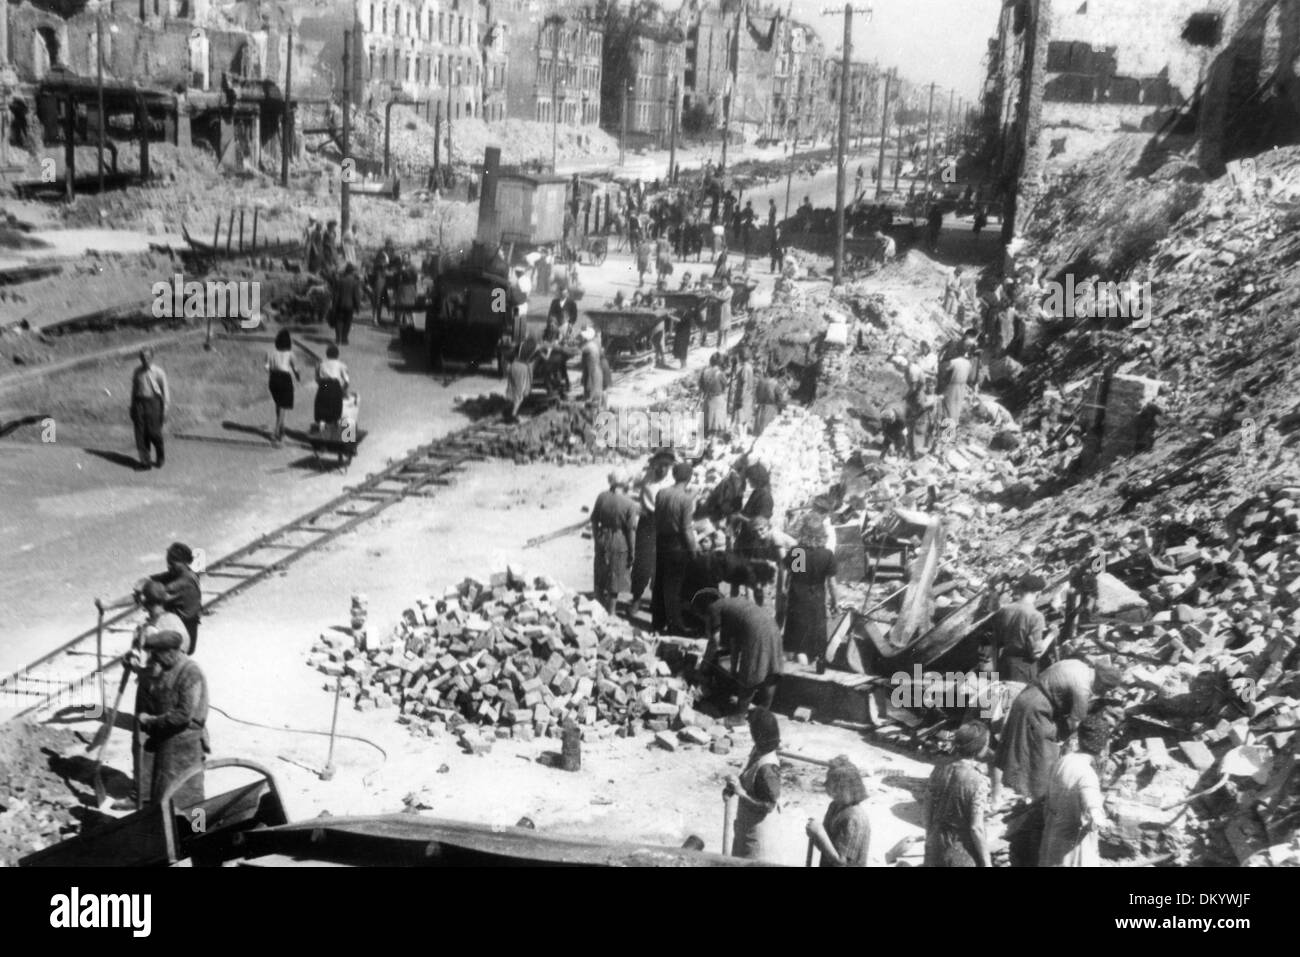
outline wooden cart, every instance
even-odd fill
[[[657,329],[666,330],[666,324],[671,315],[668,310],[642,309],[624,309],[620,310],[589,310],[584,314],[600,335],[604,350],[613,368],[624,368],[640,365],[654,360],[655,354],[653,336]]]

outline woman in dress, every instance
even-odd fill
[[[636,550],[637,526],[640,515],[640,508],[628,495],[630,479],[626,471],[620,468],[615,470],[608,476],[609,490],[599,494],[591,512],[594,548],[594,588],[596,599],[610,614],[614,613],[618,594],[632,592],[631,571]]]
[[[778,752],[780,745],[779,725],[776,716],[765,708],[754,708],[749,715],[748,721],[754,745],[740,776],[728,775],[723,799],[737,798],[732,856],[775,862],[776,844],[774,832],[779,805],[781,782]]]
[[[1077,730],[1078,750],[1061,756],[1052,768],[1045,805],[1045,823],[1038,865],[1042,867],[1101,867],[1099,848],[1099,829],[1107,822],[1097,767],[1100,756],[1105,752],[1111,729],[1103,716],[1093,714],[1082,721]]]
[[[350,384],[346,365],[339,359],[339,349],[337,345],[331,344],[327,349],[327,359],[317,367],[316,374],[317,392],[314,405],[314,418],[318,429],[339,421],[342,415],[343,400],[349,388]]]
[[[838,600],[835,577],[837,570],[834,552],[826,546],[828,538],[824,515],[813,513],[805,517],[797,544],[788,551],[784,562],[787,582],[786,614],[783,639],[786,652],[790,654],[804,654],[811,663],[823,657],[828,641],[827,616],[827,597],[829,593],[832,610],[838,609]]]
[[[991,867],[990,853],[985,834],[985,821],[989,800],[989,782],[978,764],[988,756],[989,729],[979,722],[968,722],[960,727],[953,737],[953,759],[935,767],[930,777],[925,804],[926,841],[925,846],[925,867]]]
[[[268,388],[275,404],[276,416],[272,442],[277,446],[282,442],[285,425],[285,413],[294,407],[295,383],[302,379],[293,355],[291,337],[288,329],[281,329],[276,336],[274,350],[268,353],[265,362],[265,367],[269,374]]]
[[[810,818],[806,827],[806,833],[821,855],[820,867],[866,867],[867,863],[871,830],[866,803],[867,792],[860,772],[847,756],[841,755],[831,760],[825,785],[826,792],[832,799],[822,823]]]
[[[536,342],[530,337],[521,342],[507,372],[507,399],[511,405],[508,421],[516,421],[521,406],[531,393],[533,382],[532,362],[537,349]]]

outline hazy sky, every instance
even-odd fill
[[[872,17],[854,13],[852,57],[877,61],[888,67],[896,66],[904,76],[916,82],[935,82],[945,89],[956,89],[957,95],[972,99],[977,95],[984,79],[983,61],[988,39],[996,35],[1001,0],[860,0],[853,5],[872,7]],[[843,31],[843,0],[776,0],[781,7],[790,6],[794,17],[818,28],[829,52],[840,48]],[[834,6],[840,12],[834,16],[823,16],[821,10]]]

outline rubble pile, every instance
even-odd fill
[[[480,119],[456,119],[451,122],[451,161],[461,164],[482,163],[486,147],[493,146],[502,149],[501,164],[515,166],[551,160],[553,127],[548,123],[511,119],[489,125]],[[390,129],[390,163],[402,172],[424,174],[433,166],[435,123],[408,106],[394,106],[392,110]],[[603,130],[559,125],[557,150],[560,161],[617,158],[617,141]],[[382,109],[369,112],[357,108],[352,132],[364,152],[378,160],[383,155],[385,117]],[[442,127],[441,158],[446,161],[447,124],[444,120]]]
[[[584,737],[634,736],[646,729],[661,746],[700,745],[725,754],[731,746],[730,729],[694,709],[694,694],[687,680],[699,663],[703,642],[655,638],[610,615],[598,604],[548,579],[511,570],[491,576],[487,583],[468,579],[440,595],[415,601],[390,633],[381,636],[366,626],[323,633],[308,657],[309,664],[332,678],[326,687],[333,692],[336,680],[358,711],[391,710],[414,734],[430,736],[445,732],[457,734],[468,749],[478,754],[490,750],[494,740],[560,736],[566,725],[578,725]]]
[[[770,472],[775,521],[782,522],[792,513],[803,508],[839,478],[827,439],[826,423],[818,416],[796,406],[790,406],[766,428],[761,436],[754,440],[749,456],[750,462],[761,462]]]
[[[57,756],[77,743],[74,735],[65,729],[22,722],[11,722],[0,728],[0,837],[0,867],[13,866],[19,858],[62,840],[80,828],[72,810],[81,807],[81,802],[68,786],[65,773],[57,773],[53,765],[64,760]]]

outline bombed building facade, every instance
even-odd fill
[[[1049,0],[1006,0],[995,39],[990,40],[987,79],[983,95],[984,134],[997,171],[998,191],[1010,197],[1017,182],[1022,200],[1039,185],[1046,159],[1067,152],[1072,129],[1095,134],[1145,133],[1174,148],[1196,143],[1201,164],[1208,172],[1220,172],[1227,159],[1300,140],[1300,80],[1295,69],[1300,52],[1300,3],[1295,0],[1240,0],[1211,6],[1200,0],[1153,0],[1140,4],[1116,0],[1090,0],[1078,5]]]

